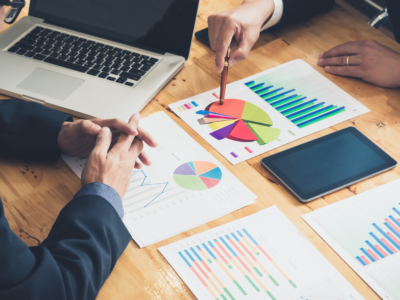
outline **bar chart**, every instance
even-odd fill
[[[298,139],[359,116],[370,110],[330,81],[308,64],[301,60],[295,60],[227,85],[225,100],[222,106],[218,100],[219,88],[168,105],[172,111],[184,121],[206,141],[224,156],[231,164],[236,164],[269,151]],[[199,106],[189,110],[185,105],[189,105],[193,101]]]
[[[367,247],[361,247],[360,249],[362,253],[356,257],[359,262],[364,266],[368,265],[379,260],[394,254],[400,251],[400,212],[395,206],[392,208],[394,215],[390,215],[379,225],[375,223],[372,224],[373,228],[375,232],[369,232],[371,239],[365,241]]]
[[[260,78],[245,83],[246,86],[274,108],[299,128],[303,128],[336,115],[346,110],[345,106],[336,105],[327,103],[316,98],[305,96],[296,89],[288,89],[275,84],[271,85],[271,75],[267,75]],[[313,95],[313,91],[309,91],[309,95]],[[301,90],[307,91],[306,87]],[[290,85],[291,81],[286,84]]]
[[[189,102],[177,107],[178,110],[182,112],[195,108],[199,106],[195,101],[190,101],[192,102]]]
[[[379,196],[380,200],[377,204],[375,197],[367,197],[361,202],[355,202],[347,206],[346,209],[341,208],[318,217],[318,222],[332,234],[340,243],[357,261],[362,266],[366,266],[393,255],[400,252],[400,198],[393,197],[391,192],[387,192]]]
[[[324,294],[319,290],[331,283],[337,289],[337,294],[352,295],[352,297],[339,298],[343,300],[352,299],[360,299],[358,295],[325,259],[297,230],[276,207],[271,207],[248,217],[218,227],[158,249],[200,300],[238,300],[247,299],[251,300],[266,299],[275,300],[286,299],[301,300],[306,295],[319,295]]]
[[[233,300],[235,299],[226,287],[215,275],[208,265],[214,262],[223,270],[232,281],[240,292],[244,295],[248,294],[239,282],[245,279],[256,292],[264,291],[271,299],[276,300],[264,283],[260,279],[267,276],[276,287],[280,285],[257,257],[263,254],[285,278],[290,283],[293,288],[297,288],[294,283],[279,266],[255,240],[245,228],[242,229],[208,241],[190,248],[193,255],[186,248],[183,252],[179,251],[179,254],[188,266],[207,289],[209,287],[206,282],[199,274],[203,275],[215,289],[218,294],[224,299],[228,297]],[[242,275],[242,277],[237,278],[229,271],[233,269],[238,270]],[[200,272],[198,273],[191,263],[195,265]],[[216,300],[217,298],[212,292],[210,288],[210,292]],[[217,284],[221,287],[220,291],[216,288]],[[224,290],[225,294],[220,292]]]
[[[400,299],[400,273],[399,269],[400,265],[400,180],[396,180],[387,184],[318,210],[303,216],[307,222],[383,299]]]

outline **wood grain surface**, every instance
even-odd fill
[[[233,166],[228,162],[187,125],[167,108],[169,104],[218,87],[221,76],[215,70],[214,53],[194,38],[189,60],[184,68],[141,112],[142,118],[155,111],[163,110],[200,144],[223,164],[258,196],[255,204],[141,250],[132,240],[98,295],[98,300],[159,299],[196,299],[193,294],[158,251],[159,247],[248,215],[270,206],[275,205],[294,223],[315,246],[366,299],[379,299],[372,289],[302,220],[301,215],[347,198],[399,178],[399,168],[364,181],[307,204],[302,204],[268,172],[261,167],[260,160],[265,154]],[[374,39],[400,52],[400,45],[379,31],[372,28],[360,18],[353,15],[337,4],[329,13],[321,15],[300,24],[277,31],[263,32],[246,61],[238,63],[230,68],[228,82],[233,82],[295,59],[302,59],[370,109],[371,112],[285,145],[267,153],[273,154],[349,126],[357,128],[398,161],[400,161],[400,90],[379,88],[360,80],[329,75],[317,65],[318,54],[347,41]],[[30,246],[37,245],[46,238],[59,212],[81,187],[80,181],[61,159],[57,163],[51,164],[29,161],[0,159],[0,196],[4,202],[6,216],[13,231]],[[196,31],[207,27],[207,15],[240,5],[240,0],[202,0],[197,19]],[[29,8],[25,8],[22,15],[26,15]]]

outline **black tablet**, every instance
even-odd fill
[[[350,127],[323,137],[270,156],[262,159],[262,165],[270,171],[287,187],[293,192],[300,201],[307,202],[314,200],[322,196],[393,168],[397,165],[397,162],[382,150],[354,127]]]
[[[208,28],[203,29],[195,33],[195,37],[200,41],[209,47],[210,47],[210,44],[208,32]]]

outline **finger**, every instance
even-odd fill
[[[208,31],[210,46],[211,49],[215,51],[215,31],[216,31],[215,24],[215,15],[210,15],[208,18]],[[219,30],[218,31],[219,33]]]
[[[136,136],[129,135],[122,133],[118,139],[118,140],[111,150],[113,154],[114,153],[120,152],[124,153],[128,151],[135,137]],[[129,125],[135,126],[137,129],[137,126],[139,122],[140,117],[139,113],[135,113],[130,119],[129,121]]]
[[[249,34],[240,39],[238,47],[231,55],[229,61],[229,65],[232,65],[237,62],[244,60],[248,55],[256,40],[258,39],[259,33],[255,33],[253,37],[251,34]]]
[[[98,135],[100,131],[102,128],[102,126],[100,126],[88,120],[83,120],[83,121],[78,123],[77,126],[81,127],[79,129],[81,133],[85,134],[94,135],[92,136]]]
[[[157,143],[153,137],[149,133],[142,129],[143,128],[138,127],[138,133],[137,137],[143,141],[149,146],[153,148],[157,147]]]
[[[216,48],[217,48],[216,55],[216,62],[217,70],[218,72],[222,72],[225,62],[225,58],[227,54],[228,48],[231,45],[232,39],[235,34],[234,20],[233,22],[230,18],[226,18],[224,24],[221,28],[221,30],[219,34],[217,43]]]
[[[129,161],[136,161],[140,154],[142,153],[143,149],[143,142],[139,139],[135,139],[130,148],[128,154]]]
[[[224,23],[224,19],[225,17],[220,14],[217,14],[213,15],[213,22],[212,39],[210,42],[210,47],[212,44],[212,49],[213,51],[217,51],[217,47],[218,39],[222,29],[222,27]]]
[[[123,121],[119,119],[92,119],[91,121],[96,124],[102,127],[108,127],[113,131],[117,130],[126,134],[135,136],[138,134],[137,129],[137,125],[128,123]]]
[[[361,65],[362,62],[361,55],[353,55],[349,56],[342,56],[326,58],[320,58],[318,61],[318,65],[321,66],[346,66],[348,62],[350,64],[348,65],[356,66]]]
[[[362,72],[361,67],[357,66],[326,66],[325,69],[325,71],[331,74],[337,75],[350,77],[354,77],[361,78],[362,76]]]
[[[96,142],[96,143],[90,156],[91,158],[93,154],[94,155],[98,155],[101,157],[107,157],[107,153],[109,149],[111,142],[112,137],[110,129],[107,127],[103,127],[100,131],[97,137]]]
[[[359,54],[362,48],[362,46],[360,42],[349,42],[335,47],[328,51],[320,55],[320,58],[326,58],[330,57],[343,56],[354,55]]]
[[[143,166],[140,162],[136,161],[135,164],[134,169],[142,169],[143,167]]]
[[[143,150],[139,156],[140,161],[141,161],[144,165],[149,166],[152,164],[152,160],[151,162],[149,155],[148,157],[148,154],[144,151]]]

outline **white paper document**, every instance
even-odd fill
[[[124,222],[136,243],[141,247],[155,243],[254,203],[256,196],[248,189],[231,173],[193,139],[170,118],[163,111],[140,120],[140,126],[153,135],[158,144],[158,148],[151,148],[145,145],[144,149],[148,154],[153,162],[152,166],[133,171],[130,184],[123,200],[124,213]],[[86,160],[63,155],[63,159],[80,178]]]
[[[286,217],[275,205],[252,215],[229,223],[160,248],[159,250],[199,300],[255,300],[259,299],[268,300],[358,300],[363,298]]]
[[[400,179],[379,187],[317,210],[303,216],[304,220],[325,240],[360,277],[364,279],[381,298],[391,300],[400,299]]]
[[[171,109],[217,150],[232,164],[236,164],[298,139],[368,112],[367,108],[323,76],[302,60],[295,60],[282,65],[227,85],[224,105],[219,105],[219,88],[169,105]]]

